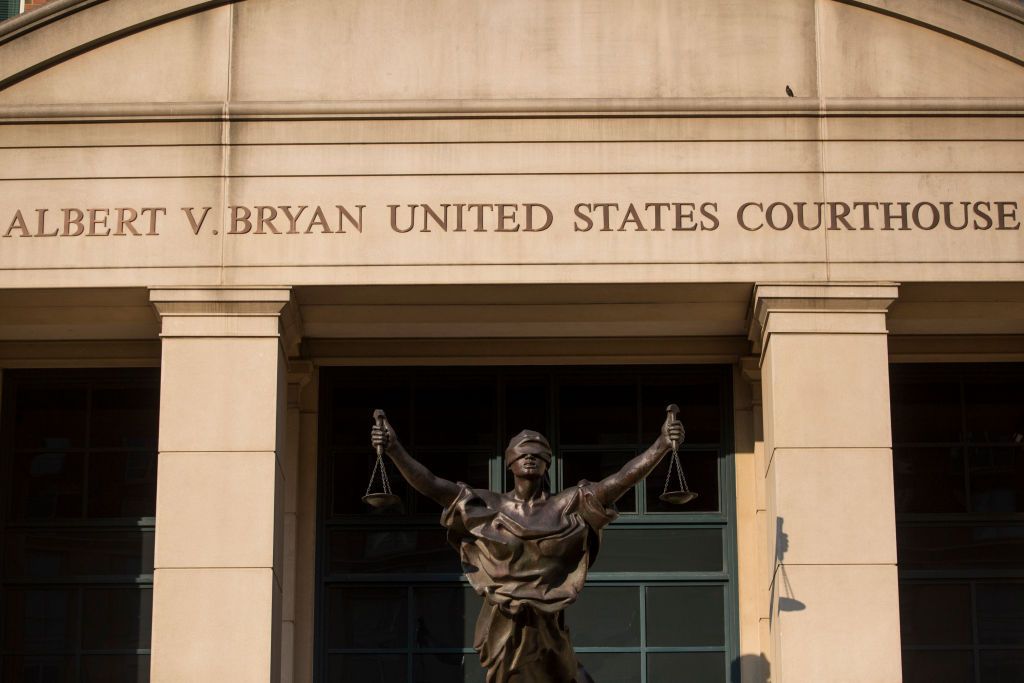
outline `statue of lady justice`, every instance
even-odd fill
[[[677,418],[672,405],[656,442],[614,474],[596,483],[584,481],[553,495],[547,473],[553,452],[545,436],[527,429],[512,437],[505,452],[505,464],[514,476],[515,488],[503,494],[448,481],[434,475],[404,449],[381,411],[370,438],[374,447],[385,450],[409,485],[444,507],[440,521],[448,531],[448,540],[459,552],[467,580],[484,600],[476,625],[474,644],[486,673],[486,683],[594,683],[574,654],[562,611],[576,600],[599,550],[602,529],[616,518],[615,502],[652,471],[665,455],[684,439],[684,428]]]

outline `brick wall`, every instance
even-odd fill
[[[25,11],[32,10],[45,4],[50,0],[25,0]]]

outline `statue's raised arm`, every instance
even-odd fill
[[[660,435],[648,449],[628,462],[616,473],[592,485],[593,492],[604,505],[609,506],[613,504],[642,479],[644,479],[673,448],[673,442],[677,445],[683,442],[685,433],[682,423],[677,419],[678,408],[674,404],[668,408],[665,422],[662,426]]]
[[[458,485],[435,475],[407,452],[398,440],[395,431],[381,410],[382,422],[371,429],[371,442],[374,447],[382,446],[406,481],[416,490],[444,507],[450,505],[460,491]]]

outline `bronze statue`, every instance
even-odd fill
[[[577,599],[598,552],[602,529],[618,516],[613,504],[648,474],[684,436],[684,430],[671,407],[658,439],[643,453],[629,461],[620,471],[596,483],[585,481],[552,495],[547,473],[553,452],[545,436],[527,429],[512,438],[505,452],[505,463],[515,478],[514,490],[501,494],[441,479],[408,454],[396,437],[395,431],[381,412],[371,434],[372,445],[386,452],[411,486],[444,507],[440,521],[448,531],[449,542],[458,550],[467,579],[484,601],[475,629],[474,646],[486,671],[486,683],[594,683],[574,654],[562,611]]]

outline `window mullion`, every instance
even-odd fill
[[[972,644],[972,655],[975,680],[981,681],[979,638],[979,634],[977,612],[977,581],[969,581],[970,593],[970,604],[971,622]]]
[[[647,672],[647,620],[646,616],[647,590],[646,584],[640,584],[638,587],[640,601],[639,612],[640,643],[641,665],[641,681],[648,681]]]
[[[410,583],[407,587],[407,628],[406,661],[407,683],[414,683],[414,662],[413,651],[415,647],[415,619],[414,614],[416,607],[414,603],[414,584]]]

